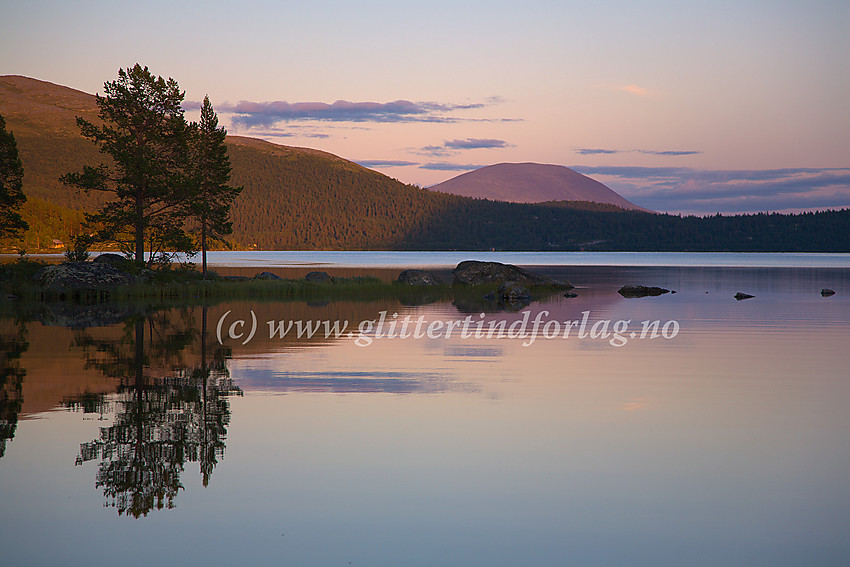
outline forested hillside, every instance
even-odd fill
[[[245,186],[232,208],[233,232],[231,245],[246,249],[437,249],[737,251],[815,251],[850,252],[850,210],[794,215],[766,214],[700,218],[627,211],[608,205],[580,202],[526,204],[481,200],[430,191],[403,183],[339,157],[317,150],[282,146],[255,139],[230,136],[226,142],[233,167],[232,184]],[[83,212],[96,209],[99,197],[83,194],[58,182],[61,175],[107,159],[80,135],[73,118],[78,115],[95,120],[94,96],[24,77],[0,77],[0,111],[16,138],[24,168],[24,190],[29,198],[21,213],[32,227],[25,237],[26,250],[49,249],[54,238],[68,242],[69,236],[80,231]]]
[[[433,192],[405,184],[323,152],[283,147],[254,139],[233,137],[228,141],[235,182],[246,187],[233,205],[234,239],[240,247],[263,249],[486,249],[529,250],[802,251],[850,251],[850,211],[811,213],[796,215],[768,214],[703,217],[685,217],[626,211],[611,205],[583,202],[560,202],[521,204],[475,199]]]

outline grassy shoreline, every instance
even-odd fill
[[[431,286],[412,286],[395,281],[402,269],[328,268],[324,270],[332,279],[325,282],[308,281],[302,277],[280,277],[293,274],[292,268],[274,269],[235,267],[208,272],[208,278],[204,280],[195,266],[173,265],[155,270],[146,270],[141,275],[133,266],[127,265],[120,271],[131,274],[136,273],[138,282],[114,287],[106,291],[83,293],[47,291],[37,281],[36,274],[46,266],[53,265],[39,260],[21,259],[0,266],[0,303],[32,304],[61,302],[83,304],[103,303],[142,304],[161,306],[189,306],[247,299],[265,301],[302,301],[320,303],[343,301],[371,301],[393,299],[407,305],[413,305],[443,301],[479,302],[483,296],[497,289],[497,283],[474,286],[452,286],[450,270],[434,270],[444,283]],[[553,293],[557,290],[543,288],[531,291],[535,299]],[[259,279],[254,276],[265,271],[271,272],[282,279]],[[318,271],[314,269],[297,268],[295,272]]]

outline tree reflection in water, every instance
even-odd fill
[[[14,438],[18,417],[22,407],[22,384],[26,371],[20,365],[20,359],[23,353],[28,349],[29,345],[26,339],[27,331],[25,324],[17,320],[11,325],[7,325],[5,320],[0,331],[0,459],[5,455],[6,441]]]
[[[226,364],[227,350],[208,344],[206,329],[207,308],[203,306],[200,332],[190,309],[179,312],[160,312],[146,318],[138,317],[126,323],[124,335],[117,339],[99,339],[84,331],[78,333],[76,344],[86,353],[87,365],[119,380],[113,425],[100,429],[100,437],[82,445],[76,461],[78,465],[97,459],[101,460],[95,485],[103,490],[106,506],[116,507],[119,514],[140,518],[154,509],[174,508],[177,495],[183,488],[180,477],[187,462],[199,462],[203,485],[207,486],[213,470],[224,454],[227,429],[230,417],[229,395],[241,395],[241,391],[231,381]],[[185,363],[186,349],[200,338],[200,360],[194,364]]]

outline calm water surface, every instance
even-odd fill
[[[214,265],[264,267],[309,266],[431,268],[455,267],[461,261],[474,259],[530,266],[726,266],[752,267],[837,267],[850,268],[850,254],[780,253],[692,253],[670,252],[502,252],[435,251],[417,252],[391,251],[264,251],[246,252],[217,251],[209,253],[208,261]]]
[[[453,268],[461,261],[473,259],[531,266],[657,266],[679,267],[690,266],[713,267],[797,267],[850,268],[850,254],[842,253],[732,253],[728,252],[710,253],[668,252],[568,252],[440,251],[210,251],[208,255],[208,263],[213,266],[273,268],[280,267],[309,267],[424,268]],[[63,261],[63,254],[36,254],[31,257],[54,261]],[[18,255],[0,254],[0,261],[13,261]],[[180,254],[178,260],[200,262],[198,255],[190,259]]]
[[[850,411],[850,270],[839,268],[552,266],[548,271],[576,283],[577,299],[556,295],[516,312],[483,311],[485,304],[348,302],[321,305],[245,301],[169,311],[50,307],[25,315],[0,319],[0,435],[0,545],[4,565],[360,565],[383,566],[644,565],[850,565]],[[537,339],[460,336],[389,338],[375,332],[383,312],[385,336],[392,321],[449,322],[466,318],[483,329],[541,321]],[[276,330],[281,321],[347,321],[354,336],[269,337],[269,320]],[[679,292],[654,298],[624,299],[615,292],[624,283],[659,285]],[[640,338],[642,320],[667,325],[667,336]],[[583,337],[577,324],[564,339],[564,322],[586,319]],[[614,326],[620,321],[630,324],[615,341]],[[753,300],[734,301],[737,290],[753,294]],[[259,330],[248,341],[253,312]],[[826,286],[838,293],[820,297]]]

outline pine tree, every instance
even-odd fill
[[[24,221],[18,211],[27,199],[23,191],[23,166],[18,154],[17,144],[13,134],[6,131],[5,119],[0,114],[0,238],[19,237],[28,228],[28,224]]]
[[[199,237],[202,254],[202,273],[206,276],[207,264],[206,253],[211,240],[220,240],[233,232],[232,223],[229,218],[231,205],[243,188],[229,185],[231,166],[225,142],[226,132],[224,128],[218,126],[218,120],[208,96],[205,96],[201,110],[200,124],[192,124],[191,151],[192,155],[190,180],[191,196],[188,200],[189,214],[196,222],[196,232]]]
[[[192,251],[192,241],[183,229],[185,217],[186,169],[188,161],[187,126],[181,105],[184,96],[175,80],[152,76],[147,67],[137,64],[129,70],[119,69],[118,80],[104,83],[104,97],[98,96],[96,100],[102,125],[95,125],[78,116],[77,122],[83,136],[97,144],[101,152],[110,156],[112,163],[85,167],[81,173],[68,173],[61,178],[64,183],[86,190],[112,193],[114,198],[95,213],[87,215],[87,223],[98,228],[96,240],[119,243],[140,267],[144,265],[146,246],[152,261],[163,257],[165,251]]]

